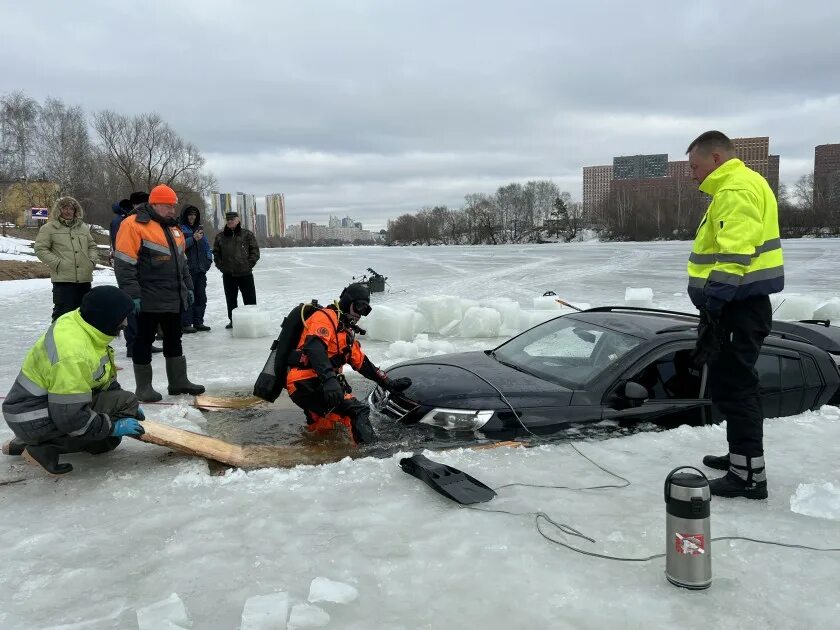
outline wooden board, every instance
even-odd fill
[[[337,462],[346,457],[360,457],[359,452],[350,445],[336,444],[319,444],[304,446],[235,445],[216,438],[173,427],[147,419],[143,423],[145,434],[139,437],[142,441],[166,447],[179,452],[212,460],[240,468],[251,468],[274,467],[290,468],[299,465],[314,465]]]
[[[299,465],[316,465],[337,462],[346,457],[354,458],[363,457],[365,453],[348,444],[334,443],[315,443],[304,446],[236,445],[209,436],[173,427],[147,419],[142,423],[146,432],[139,439],[145,442],[165,447],[189,455],[200,457],[239,468],[250,469],[272,467],[289,468]],[[511,441],[503,441],[470,447],[476,449],[488,449],[504,447],[524,447],[528,444]]]
[[[195,397],[194,406],[203,409],[211,410],[216,409],[243,409],[253,407],[264,402],[263,400],[255,396],[233,396],[229,397],[211,396],[202,394]]]

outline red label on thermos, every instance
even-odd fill
[[[705,542],[703,534],[685,534],[675,533],[675,539],[674,539],[676,551],[681,554],[695,556],[700,555],[705,553]]]

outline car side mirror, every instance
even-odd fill
[[[646,387],[638,383],[631,381],[626,381],[624,388],[624,397],[634,403],[640,404],[649,398],[649,393]]]

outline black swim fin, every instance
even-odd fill
[[[401,459],[400,464],[403,471],[423,481],[433,489],[444,496],[462,505],[469,505],[485,502],[496,496],[495,491],[471,476],[457,469],[431,460],[420,454],[416,454],[411,457]]]

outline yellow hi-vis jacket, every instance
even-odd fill
[[[777,202],[766,180],[738,159],[730,159],[706,177],[698,188],[713,197],[697,231],[687,267],[689,278],[688,294],[696,307],[718,312],[727,302],[780,292],[784,287],[783,257],[780,239]]]
[[[79,308],[58,318],[30,350],[25,359],[22,368],[2,405],[3,416],[17,437],[29,444],[36,444],[63,436],[84,436],[92,440],[103,439],[110,434],[112,423],[108,415],[92,411],[93,393],[107,390],[116,379],[113,349],[108,345],[114,338],[103,333],[82,319]]]

